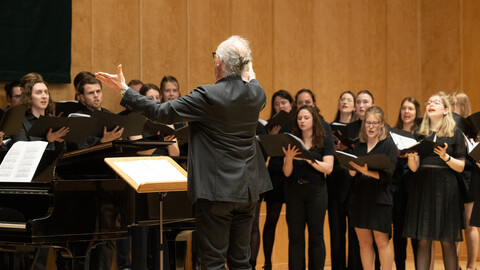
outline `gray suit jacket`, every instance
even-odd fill
[[[259,194],[271,189],[271,183],[260,151],[255,139],[256,126],[259,114],[266,102],[266,94],[256,79],[247,84],[237,76],[232,76],[221,79],[214,85],[199,86],[188,95],[162,104],[155,102],[129,89],[124,96],[120,104],[133,111],[142,111],[148,117],[156,121],[168,124],[189,121],[188,175],[188,192],[190,200],[195,203],[197,199],[206,199],[212,201],[237,202],[247,202],[259,200]]]

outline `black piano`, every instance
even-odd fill
[[[154,226],[159,224],[159,194],[138,194],[126,183],[115,174],[103,161],[105,157],[131,156],[144,146],[120,141],[95,146],[90,148],[67,153],[46,151],[31,183],[0,182],[0,251],[28,254],[40,247],[54,247],[68,262],[68,269],[83,269],[86,257],[93,248],[104,244],[109,241],[126,238],[131,226]],[[180,229],[193,227],[192,207],[188,202],[186,192],[173,192],[164,197],[164,223],[175,224],[171,227]]]

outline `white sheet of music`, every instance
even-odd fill
[[[187,181],[186,177],[182,174],[173,166],[166,160],[139,160],[135,161],[113,162],[117,166],[138,184],[152,182],[182,181]]]
[[[0,165],[0,182],[30,182],[32,179],[48,143],[43,141],[18,141],[9,150],[4,159]]]
[[[418,143],[417,142],[415,139],[403,136],[393,132],[390,132],[391,136],[391,137],[393,140],[399,151],[400,150],[401,150],[409,148],[414,145]]]

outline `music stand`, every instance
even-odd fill
[[[159,205],[160,251],[160,269],[163,270],[163,249],[164,245],[163,240],[163,199],[167,192],[178,191],[187,191],[187,172],[171,158],[166,156],[146,156],[144,157],[127,157],[105,158],[105,162],[125,181],[138,193],[159,193],[160,196]]]

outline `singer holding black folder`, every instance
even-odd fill
[[[330,242],[331,262],[332,270],[344,270],[347,268],[346,235],[348,227],[347,225],[348,203],[348,196],[350,192],[351,182],[346,175],[345,169],[341,167],[337,159],[335,159],[334,167],[332,173],[327,177],[328,197],[328,217],[330,232]],[[340,94],[338,101],[338,108],[334,122],[348,124],[355,121],[355,94],[350,91],[346,91]],[[348,229],[348,247],[350,248],[355,244],[352,244],[356,239],[355,233],[353,229]],[[345,150],[347,147],[342,144],[340,140],[336,140],[335,150]],[[349,261],[348,265],[352,266],[353,264],[351,260],[355,260],[353,252],[349,252]]]
[[[414,176],[412,171],[408,167],[408,163],[406,155],[398,157],[393,179],[392,187],[393,199],[393,239],[395,264],[397,270],[405,270],[405,264],[407,253],[407,238],[403,237],[403,230],[405,219],[406,208],[408,200],[408,195],[410,191]],[[421,114],[419,102],[413,97],[406,97],[401,101],[397,122],[394,128],[409,132],[411,135],[418,127],[419,121]],[[416,257],[416,253],[418,244],[416,239],[411,239],[412,248]]]
[[[246,40],[238,36],[232,36],[219,45],[213,55],[213,64],[217,84],[199,86],[188,95],[160,104],[145,97],[127,87],[120,64],[116,75],[100,72],[95,75],[113,88],[121,91],[123,96],[121,104],[130,109],[145,112],[151,119],[167,124],[189,121],[188,190],[189,197],[195,205],[196,230],[202,269],[225,269],[225,264],[231,269],[250,269],[249,256],[250,235],[255,208],[261,193],[271,189],[271,185],[264,161],[255,139],[255,134],[259,113],[266,104],[266,94],[255,77],[252,66],[251,50]]]
[[[393,261],[393,251],[389,244],[389,238],[391,234],[392,214],[392,208],[393,200],[391,192],[391,187],[393,170],[375,170],[369,169],[367,164],[362,166],[351,161],[350,164],[356,171],[349,170],[350,176],[356,177],[352,189],[350,200],[350,213],[349,218],[356,232],[360,247],[360,254],[363,267],[364,270],[373,270],[375,267],[375,252],[373,243],[375,242],[377,246],[381,268],[385,270],[392,269]],[[359,136],[359,141],[356,145],[353,154],[357,156],[364,156],[374,154],[386,154],[392,164],[396,164],[397,156],[397,149],[394,143],[388,135],[387,137],[386,125],[383,110],[377,106],[372,106],[365,111]]]
[[[296,147],[288,145],[287,149],[283,148],[285,155],[283,166],[283,172],[286,177],[285,186],[286,218],[288,227],[289,243],[289,270],[306,269],[305,250],[305,226],[308,226],[308,269],[324,269],[326,253],[323,232],[325,215],[328,203],[326,181],[326,175],[332,173],[334,158],[334,148],[332,132],[328,123],[322,120],[316,108],[310,105],[304,105],[298,109],[295,116],[293,134],[301,138],[306,147],[314,157],[314,161],[295,157],[301,153]]]
[[[274,189],[265,193],[266,211],[266,217],[263,232],[263,248],[265,260],[263,268],[266,270],[272,270],[272,262],[271,260],[275,237],[276,226],[279,219],[283,204],[285,202],[283,185],[284,185],[285,178],[282,170],[283,162],[283,157],[271,157],[268,166],[268,170]],[[293,104],[293,97],[285,90],[277,90],[272,96],[271,118],[282,110],[289,113],[291,112]],[[269,135],[271,135],[288,132],[291,133],[293,128],[293,121],[288,121],[281,126],[278,125],[267,131]]]
[[[416,259],[416,268],[420,270],[429,270],[432,241],[440,241],[442,246],[444,266],[446,270],[452,270],[457,269],[457,258],[455,242],[462,241],[462,230],[465,226],[463,207],[463,202],[460,195],[456,174],[464,170],[466,149],[464,138],[460,130],[456,127],[452,116],[450,104],[446,95],[441,92],[430,97],[426,103],[426,111],[419,129],[415,134],[417,140],[424,139],[444,144],[444,147],[438,146],[431,155],[419,157],[416,152],[408,154],[408,166],[416,174],[413,183],[413,188],[408,200],[404,231],[404,237],[408,237],[418,239],[418,247]]]
[[[46,149],[54,150],[55,146],[54,142],[64,142],[63,138],[69,131],[69,127],[63,127],[55,131],[50,128],[44,138],[28,136],[27,132],[33,125],[38,118],[43,115],[48,115],[54,113],[53,104],[52,100],[49,94],[48,88],[45,82],[40,80],[33,80],[26,83],[21,99],[21,103],[28,105],[28,110],[23,121],[22,126],[19,133],[11,136],[11,142],[12,144],[18,141],[48,141],[49,143]]]

